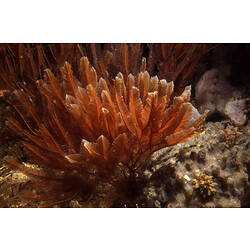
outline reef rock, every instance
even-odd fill
[[[209,114],[211,116],[214,114],[218,114],[226,118],[228,118],[236,125],[241,125],[245,124],[247,118],[245,114],[246,106],[244,100],[235,100],[235,98],[239,98],[241,96],[241,92],[233,87],[227,80],[228,72],[226,74],[224,70],[213,69],[204,73],[199,81],[196,86],[195,93],[195,97],[198,108],[201,112],[207,109],[210,111]]]
[[[232,122],[234,122],[234,124],[240,126],[244,125],[247,119],[246,112],[247,108],[246,101],[245,99],[241,99],[239,100],[232,100],[227,103],[225,107],[225,113]]]
[[[244,132],[224,121],[215,123],[209,122],[206,128],[200,135],[191,139],[187,142],[171,147],[163,149],[155,153],[152,158],[152,162],[147,166],[144,172],[148,184],[144,189],[144,193],[146,202],[145,207],[236,207],[249,206],[248,197],[249,184],[248,179],[248,173],[250,166],[250,135],[249,130]]]

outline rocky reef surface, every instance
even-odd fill
[[[148,178],[148,184],[144,191],[147,198],[147,206],[154,207],[238,207],[249,206],[249,184],[248,180],[250,165],[250,128],[249,124],[243,128],[236,127],[227,121],[221,122],[209,122],[202,133],[192,138],[187,142],[172,147],[163,149],[154,154],[150,163],[144,173]]]
[[[205,110],[209,110],[209,116],[218,115],[229,119],[236,125],[241,126],[245,124],[247,120],[247,115],[249,104],[249,98],[243,98],[244,92],[237,88],[233,87],[227,79],[227,74],[223,68],[222,70],[216,69],[211,69],[204,73],[201,78],[196,85],[195,98],[200,112],[204,112]]]

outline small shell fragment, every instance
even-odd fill
[[[190,177],[188,175],[184,175],[184,179],[188,181],[191,181]]]

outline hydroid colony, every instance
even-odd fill
[[[102,181],[109,183],[124,200],[132,198],[139,192],[143,177],[141,171],[144,164],[156,150],[185,141],[193,135],[205,118],[206,113],[202,115],[189,103],[191,87],[187,86],[180,96],[172,98],[174,84],[165,80],[159,80],[157,76],[151,77],[146,70],[146,61],[143,57],[139,72],[134,75],[130,73],[127,47],[124,45],[123,53],[125,74],[120,72],[112,79],[103,61],[97,62],[97,70],[91,66],[87,57],[81,57],[74,67],[77,72],[73,72],[71,64],[67,61],[60,69],[60,73],[47,69],[42,80],[38,80],[32,88],[28,88],[26,83],[14,91],[17,101],[15,107],[17,117],[9,121],[9,125],[17,131],[24,139],[22,143],[31,157],[40,167],[34,167],[28,166],[11,157],[6,157],[6,162],[19,169],[31,178],[34,184],[34,191],[25,194],[26,198],[51,201],[61,201],[69,199],[80,193],[94,192],[96,186]]]

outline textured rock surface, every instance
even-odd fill
[[[226,104],[224,112],[232,122],[236,125],[240,126],[244,125],[247,119],[246,110],[247,112],[247,102],[245,99],[242,99],[238,100],[232,100],[230,101]]]
[[[204,73],[199,81],[196,86],[195,93],[195,98],[197,102],[198,106],[200,110],[204,110],[209,109],[211,113],[215,112],[219,112],[223,113],[225,105],[232,97],[239,97],[241,93],[238,90],[234,89],[226,79],[227,74],[217,69],[211,69]]]
[[[148,180],[148,184],[143,193],[147,196],[147,206],[154,207],[235,207],[248,206],[248,191],[249,187],[248,178],[248,169],[250,166],[250,131],[248,125],[243,132],[226,122],[216,123],[208,123],[204,132],[198,137],[194,137],[187,142],[170,148],[166,148],[159,151],[154,154],[152,161],[148,166],[144,173]]]
[[[243,95],[239,90],[235,88],[228,82],[227,77],[229,73],[224,70],[212,69],[205,72],[199,81],[196,86],[195,93],[195,98],[200,111],[203,112],[207,109],[210,111],[209,114],[211,116],[215,114],[219,114],[225,118],[229,118],[234,124],[240,126],[245,124],[247,119],[246,113],[247,109],[246,100],[243,99],[239,100],[235,100],[235,98],[239,98]]]

